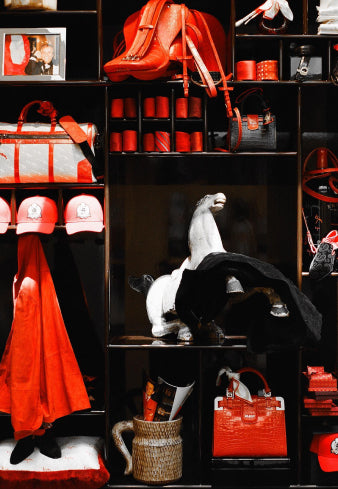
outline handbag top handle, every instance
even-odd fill
[[[265,378],[259,371],[253,368],[249,367],[245,367],[238,370],[237,373],[241,374],[246,372],[250,372],[255,374],[260,377],[264,385],[264,389],[266,397],[272,396],[271,395],[271,391]],[[229,394],[232,394],[234,390],[233,385],[233,380],[231,380],[229,384],[229,386],[227,390]]]
[[[26,122],[29,109],[34,105],[39,105],[37,112],[46,117],[50,117],[52,127],[54,127],[57,122],[56,118],[57,112],[52,103],[48,101],[34,100],[24,106],[20,113],[18,120],[18,124],[17,128],[20,132],[24,123]]]
[[[272,119],[271,115],[270,108],[267,104],[263,96],[263,90],[260,88],[253,88],[245,91],[238,95],[235,102],[236,104],[240,104],[240,113],[242,114],[246,113],[244,111],[245,102],[247,102],[249,98],[254,97],[258,99],[259,105],[262,110],[264,117],[264,125],[271,123]]]

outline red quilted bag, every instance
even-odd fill
[[[240,369],[237,373],[252,372],[260,377],[264,385],[263,395],[252,395],[250,400],[238,397],[237,390],[239,383],[235,378],[231,379],[225,396],[215,398],[214,407],[213,457],[285,457],[287,452],[284,401],[283,397],[272,397],[270,389],[263,375],[258,371],[249,367]]]

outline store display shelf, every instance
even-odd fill
[[[254,34],[240,33],[236,33],[235,36],[236,38],[255,39],[267,40],[284,39],[290,40],[291,39],[326,39],[324,40],[330,39],[334,40],[334,37],[332,35],[304,34],[301,33],[297,34]]]
[[[107,86],[107,82],[101,80],[95,79],[75,80],[69,79],[71,80],[43,80],[39,81],[39,85],[44,86],[59,86],[63,87],[80,86],[87,86],[98,87],[100,86],[105,87]],[[16,80],[9,80],[11,81],[4,80],[0,80],[0,86],[6,86],[11,87],[15,86],[32,87],[36,87],[36,81]]]
[[[118,336],[112,337],[108,345],[108,349],[151,349],[164,348],[175,349],[180,348],[201,350],[202,349],[235,349],[246,350],[246,344],[247,336],[226,336],[224,340],[220,343],[216,341],[207,343],[198,343],[198,341],[193,343],[183,342],[179,342],[176,338],[172,339],[167,339],[144,336],[138,336]]]
[[[27,15],[37,15],[52,16],[59,15],[57,16],[72,15],[74,14],[79,15],[97,15],[97,10],[59,10],[55,11],[49,10],[27,10],[21,9],[23,10],[16,10],[0,11],[0,15],[8,15],[12,16]]]
[[[254,86],[261,85],[281,85],[286,86],[284,85],[295,86],[301,86],[314,85],[319,86],[323,85],[332,84],[332,81],[328,80],[308,80],[304,81],[292,80],[273,80],[275,81],[269,80],[243,80],[235,81],[235,80],[231,83],[234,85],[256,85]]]
[[[100,189],[104,190],[104,183],[100,183],[94,182],[96,183],[0,183],[0,190],[10,189],[11,190],[16,190],[39,189],[51,189],[55,190],[60,189],[64,190],[71,189],[77,189],[75,190],[84,189]]]
[[[207,151],[188,153],[175,152],[174,151],[170,152],[109,152],[110,157],[115,157],[117,156],[137,158],[140,157],[144,158],[144,156],[157,158],[174,157],[183,158],[190,157],[197,158],[201,157],[205,158],[205,154],[211,157],[237,157],[250,156],[269,157],[273,156],[282,157],[292,157],[297,156],[297,152],[237,152],[219,151],[213,152]]]

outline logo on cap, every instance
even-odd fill
[[[86,203],[82,202],[78,205],[76,214],[78,218],[85,219],[91,216],[89,207]]]
[[[42,217],[42,212],[41,208],[37,203],[33,203],[28,207],[27,216],[28,218],[33,219],[38,219]]]
[[[332,453],[336,455],[338,455],[338,438],[335,438],[331,443],[331,453]]]

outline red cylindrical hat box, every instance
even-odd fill
[[[156,102],[155,100],[156,106],[156,117],[159,118],[169,118],[170,113],[169,104],[169,97],[165,96],[156,96]]]
[[[154,133],[144,133],[143,136],[143,151],[146,152],[154,152],[155,150],[155,138]]]
[[[124,116],[124,99],[122,98],[116,98],[111,100],[111,117],[114,118],[123,118]]]
[[[190,134],[186,132],[179,131],[175,131],[175,148],[177,152],[190,152],[191,150],[190,138]]]
[[[175,107],[175,112],[176,118],[187,118],[188,116],[188,98],[186,97],[179,97],[181,98],[176,98]]]
[[[156,114],[155,103],[155,97],[146,97],[145,99],[144,97],[143,107],[144,117],[149,118],[155,118]]]
[[[192,132],[190,136],[191,151],[194,152],[202,152],[203,150],[203,133],[201,132]]]
[[[127,97],[124,101],[124,109],[125,117],[130,118],[136,118],[137,116],[137,110],[136,103],[136,99],[131,97]]]
[[[188,117],[191,118],[201,118],[202,116],[202,100],[200,97],[196,97],[190,96],[188,102]]]
[[[155,131],[155,151],[160,152],[170,152],[170,133],[163,131]]]
[[[137,131],[133,130],[124,130],[123,133],[123,151],[126,152],[133,152],[137,151]]]
[[[256,79],[259,80],[278,80],[278,61],[276,60],[265,60],[258,63],[257,62],[256,71]]]
[[[252,60],[245,60],[241,61],[236,62],[236,79],[239,80],[256,80],[256,61]]]
[[[113,152],[122,152],[123,145],[122,142],[122,133],[118,132],[112,132],[110,135],[110,151]]]

